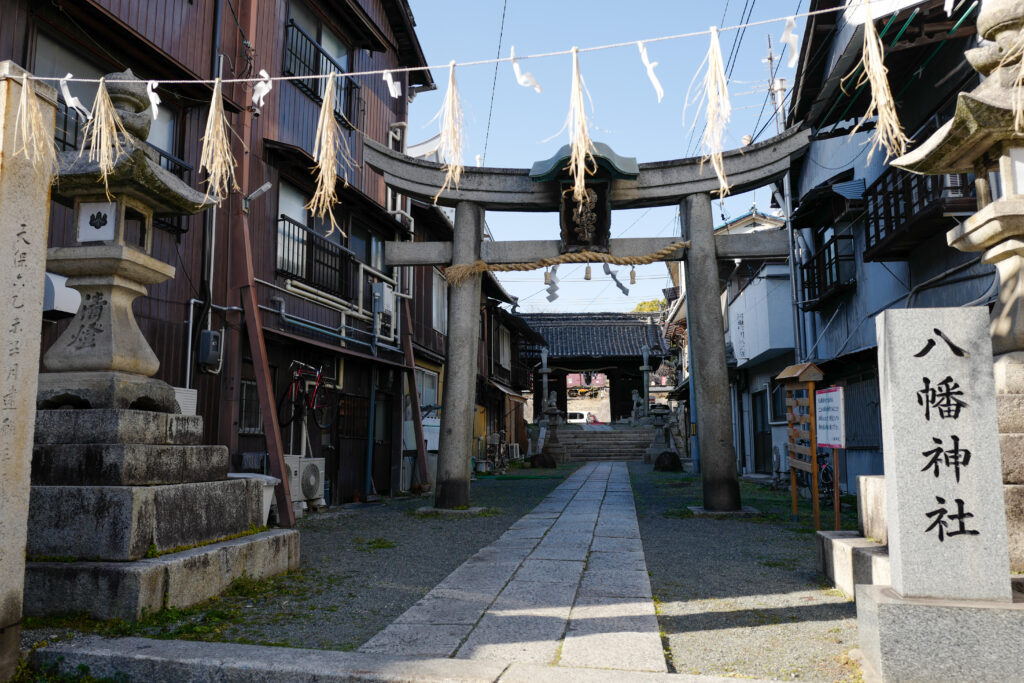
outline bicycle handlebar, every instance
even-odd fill
[[[297,360],[292,360],[290,364],[289,369],[294,371],[296,368],[313,373],[314,374],[319,374],[320,370],[312,366]]]

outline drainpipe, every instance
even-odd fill
[[[376,363],[371,369],[371,384],[370,399],[369,420],[367,436],[366,457],[366,469],[364,486],[365,492],[365,499],[367,502],[373,489],[372,481],[373,469],[373,459],[375,428],[375,406],[376,392],[377,370]]]
[[[796,243],[791,218],[792,208],[790,175],[788,170],[783,178],[783,206],[785,211],[786,225],[789,243],[789,261],[793,314],[794,336],[794,357],[795,361],[803,360],[802,347],[802,312],[799,305],[800,295],[802,291],[802,271],[796,265]]]

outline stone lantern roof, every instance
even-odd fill
[[[117,133],[124,152],[115,159],[113,170],[107,175],[110,196],[132,196],[151,209],[156,216],[170,216],[191,215],[215,205],[215,201],[207,198],[161,165],[158,152],[144,141],[148,135],[152,120],[146,88],[138,79],[130,70],[105,76],[109,97],[128,135]],[[68,205],[73,204],[76,196],[95,195],[101,190],[99,163],[89,160],[87,151],[70,150],[59,154],[59,172],[53,185],[53,198]]]
[[[1024,141],[1024,136],[1014,130],[1013,91],[1014,80],[1022,67],[1020,55],[1008,64],[1000,65],[1005,55],[1019,46],[1024,38],[1024,5],[1017,0],[986,0],[976,22],[979,35],[989,42],[967,52],[966,56],[972,67],[986,77],[979,86],[969,93],[960,93],[953,118],[915,149],[893,161],[892,165],[917,173],[934,174],[972,172],[983,155],[1002,141],[1016,139]]]

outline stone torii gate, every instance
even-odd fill
[[[679,204],[683,238],[691,245],[660,260],[684,260],[692,351],[699,366],[694,378],[704,506],[709,511],[737,511],[741,506],[733,444],[720,290],[706,285],[718,281],[717,259],[789,257],[788,235],[780,232],[714,236],[711,196],[720,187],[713,169],[698,157],[634,165],[637,172],[625,176],[614,174],[607,192],[610,210]],[[484,211],[560,212],[563,188],[557,179],[541,181],[529,169],[465,168],[458,187],[448,189],[436,199],[439,205],[456,207],[453,242],[387,242],[384,259],[389,266],[443,266],[471,264],[481,260],[489,264],[530,263],[562,254],[561,240],[519,241],[483,241]],[[479,333],[480,273],[449,289],[448,338],[445,385],[434,506],[452,508],[468,505],[473,419],[473,405]],[[725,170],[734,193],[746,192],[779,180],[788,173],[791,158],[805,152],[811,132],[794,127],[773,138],[723,155]],[[364,163],[384,176],[385,183],[404,195],[430,201],[445,181],[441,164],[410,158],[366,138],[364,146]],[[668,247],[680,238],[610,239],[607,250],[614,257],[640,257]]]

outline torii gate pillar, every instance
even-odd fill
[[[700,193],[686,196],[681,203],[680,211],[684,239],[690,239],[691,245],[685,255],[685,281],[688,306],[688,331],[693,359],[700,371],[691,376],[695,391],[697,431],[700,449],[704,509],[710,511],[739,511],[741,505],[732,435],[732,422],[728,374],[725,353],[724,323],[718,284],[719,280],[710,194]]]
[[[470,498],[470,476],[479,339],[481,285],[481,274],[475,274],[463,283],[449,288],[447,353],[442,408],[442,423],[439,442],[434,506],[438,508],[455,508],[469,505]],[[456,206],[451,264],[456,265],[473,263],[480,259],[484,220],[484,209],[476,203],[461,200]]]

